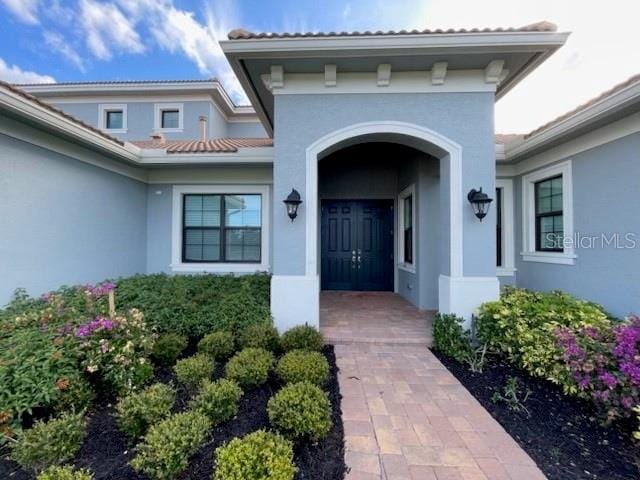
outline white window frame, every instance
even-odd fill
[[[513,276],[516,271],[515,264],[515,249],[514,226],[514,204],[513,179],[496,179],[496,188],[502,191],[501,196],[502,230],[502,266],[497,267],[497,276]]]
[[[521,254],[523,261],[549,263],[567,265],[574,265],[577,257],[573,244],[574,233],[573,214],[572,161],[568,160],[530,173],[522,177],[523,239],[523,245]],[[546,179],[555,177],[562,174],[563,202],[563,235],[565,239],[563,252],[550,252],[536,251],[535,206],[535,184]]]
[[[413,273],[416,272],[417,257],[416,252],[416,230],[417,232],[416,215],[417,205],[415,191],[416,193],[415,184],[412,184],[400,192],[398,196],[398,227],[397,244],[398,256],[397,265],[399,269]],[[412,263],[406,263],[404,260],[405,256],[404,255],[404,200],[410,196],[412,197]]]
[[[154,130],[158,132],[182,132],[184,129],[184,103],[155,103],[154,106]],[[166,110],[178,110],[179,114],[179,124],[178,128],[162,128],[162,112]]]
[[[111,133],[127,133],[127,104],[99,104],[99,109],[98,128],[106,132]],[[107,112],[122,111],[123,121],[122,128],[115,129],[111,129],[107,128]]]
[[[182,272],[195,273],[200,272],[223,273],[252,273],[258,271],[270,271],[269,261],[270,255],[269,245],[270,231],[269,214],[270,208],[269,185],[175,185],[173,189],[172,202],[172,255],[170,267],[173,272]],[[182,262],[182,254],[183,200],[185,194],[258,194],[262,195],[261,208],[261,262],[251,263],[206,263]]]

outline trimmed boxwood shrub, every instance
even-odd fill
[[[471,353],[471,340],[469,331],[464,329],[463,324],[464,320],[453,314],[443,314],[439,313],[434,317],[433,324],[433,348],[438,351],[460,362],[466,361]]]
[[[196,355],[183,359],[179,360],[174,367],[174,371],[179,382],[186,386],[187,389],[192,390],[196,389],[204,380],[208,379],[212,376],[214,369],[214,360],[208,356],[203,354],[196,354]]]
[[[37,476],[35,480],[93,480],[93,476],[89,470],[85,470],[83,469],[74,471],[72,466],[52,466]]]
[[[144,435],[150,426],[165,418],[169,415],[175,400],[175,391],[169,386],[161,383],[157,383],[141,391],[120,399],[116,407],[116,416],[119,429],[128,436],[135,439]]]
[[[215,449],[215,472],[212,477],[213,480],[292,480],[297,470],[293,462],[293,451],[291,442],[277,434],[259,430],[240,438],[235,438],[225,445]]]
[[[286,436],[293,439],[306,438],[316,441],[325,437],[331,428],[331,405],[326,393],[316,386],[306,382],[302,382],[285,386],[269,400],[267,409],[270,422],[275,428]]]
[[[230,357],[236,351],[236,347],[234,335],[228,331],[220,330],[222,331],[213,332],[206,335],[198,342],[198,352],[208,355],[215,360],[224,360]]]
[[[271,323],[271,317],[269,304],[260,302],[251,291],[246,288],[241,288],[240,290],[222,298],[215,312],[215,328],[211,330],[226,330],[238,335],[249,325],[258,324]]]
[[[232,418],[237,414],[238,408],[238,403],[243,393],[241,389],[236,382],[226,379],[221,379],[214,382],[206,379],[201,385],[198,395],[190,402],[190,408],[199,410],[209,418],[213,425],[216,425]]]
[[[133,469],[146,475],[153,480],[170,480],[186,468],[189,458],[195,453],[206,438],[211,423],[204,414],[198,411],[188,411],[181,413],[175,414],[150,428],[142,443],[137,448],[137,453],[130,463]]]
[[[277,330],[272,323],[260,323],[258,324],[250,325],[243,329],[240,334],[238,343],[241,349],[248,348],[261,348],[276,353],[280,350],[280,338]]]
[[[298,350],[320,351],[323,346],[323,339],[321,333],[313,327],[306,325],[300,325],[285,331],[281,337],[281,346],[285,351]]]
[[[231,358],[225,367],[225,376],[230,379],[235,381],[244,389],[253,388],[266,382],[275,360],[273,354],[263,349],[255,348],[248,348],[241,351]]]
[[[279,361],[276,367],[276,373],[282,382],[286,384],[305,381],[321,387],[326,381],[329,375],[329,365],[324,355],[318,352],[312,352],[301,350],[294,350],[284,355]]]
[[[173,333],[164,333],[157,338],[151,355],[156,364],[164,366],[169,366],[173,365],[180,354],[187,347],[187,339],[185,336]]]
[[[18,434],[16,441],[11,448],[11,458],[24,468],[38,472],[50,466],[58,465],[72,458],[79,449],[85,435],[85,422],[82,414],[65,414],[46,422],[40,421],[36,422],[33,427]]]

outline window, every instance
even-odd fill
[[[503,215],[502,208],[502,188],[496,188],[496,217],[497,221],[496,228],[496,267],[502,267],[503,263],[502,240],[503,239],[502,226],[503,221],[502,216]]]
[[[404,198],[404,257],[403,261],[407,264],[413,264],[413,226],[412,222],[413,208],[413,196],[410,195]]]
[[[522,259],[527,261],[573,265],[576,257],[573,244],[573,208],[571,159],[527,174],[522,177],[523,218],[523,240]]]
[[[515,263],[514,218],[513,207],[514,203],[513,186],[513,180],[509,178],[505,179],[496,179],[496,195],[495,199],[496,217],[496,270],[498,276],[513,276],[516,270]]]
[[[112,133],[122,133],[126,132],[127,126],[127,106],[123,104],[113,105],[115,104],[104,104],[99,106],[99,120],[98,125],[100,129],[109,131]]]
[[[154,109],[154,128],[156,131],[179,132],[183,130],[183,104],[174,103],[170,104],[155,104]]]
[[[415,229],[416,223],[416,214],[414,202],[415,196],[415,185],[410,185],[398,195],[398,234],[397,243],[399,268],[410,272],[415,273],[416,255],[415,237],[416,233]]]
[[[269,270],[269,206],[270,186],[264,185],[174,185],[172,197],[172,225],[171,270],[175,272],[211,272],[230,273],[234,272],[249,273]]]
[[[175,129],[179,128],[179,110],[162,110],[161,115],[161,128],[166,129],[170,128]]]
[[[261,263],[261,195],[185,194],[183,204],[183,262],[244,262]]]
[[[535,209],[536,223],[535,227],[536,243],[536,251],[550,251],[563,252],[563,219],[562,196],[562,175],[553,178],[541,181],[535,183]]]

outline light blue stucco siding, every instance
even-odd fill
[[[127,102],[127,131],[123,133],[112,133],[112,135],[123,140],[149,140],[151,135],[154,131],[154,103],[177,103],[183,105],[183,130],[179,132],[163,132],[164,136],[168,139],[196,139],[200,137],[199,116],[207,117],[209,138],[215,138],[228,137],[227,122],[211,102],[203,101],[186,101],[167,99],[167,102]],[[60,103],[55,105],[67,113],[84,122],[95,127],[99,125],[99,103]],[[115,101],[111,103],[119,103]]]
[[[640,151],[640,134],[634,134],[572,156],[574,230],[582,239],[583,244],[577,243],[575,252],[577,256],[574,265],[561,265],[521,261],[519,254],[517,260],[517,284],[521,287],[538,290],[561,289],[582,298],[602,304],[608,311],[617,316],[640,312],[640,211],[639,207]],[[517,177],[514,184],[516,195],[515,212],[522,212],[522,177]],[[522,216],[516,214],[516,252],[520,251],[522,243]],[[619,235],[621,246],[634,248],[617,248],[613,245],[604,245],[600,236]],[[589,237],[596,237],[592,242]]]
[[[65,284],[93,283],[108,278],[144,273],[146,269],[146,185],[138,181],[74,159],[0,133],[0,306],[7,302],[16,288],[25,288],[29,294],[37,295]],[[101,156],[88,152],[96,158]]]
[[[262,138],[267,137],[267,133],[261,123],[257,122],[228,122],[227,129],[228,137],[233,138]]]
[[[282,199],[294,188],[299,189],[304,201],[306,196],[305,183],[306,174],[305,151],[313,142],[336,130],[360,123],[374,121],[393,121],[406,122],[428,128],[459,144],[462,148],[462,175],[463,195],[472,188],[483,187],[487,192],[495,188],[495,148],[493,134],[493,116],[494,96],[490,93],[444,93],[440,94],[404,94],[276,95],[275,100],[275,138],[274,199]],[[475,217],[465,198],[463,208],[464,276],[495,277],[495,214],[493,210],[482,224]],[[274,273],[278,275],[305,275],[305,203],[300,208],[300,219],[291,223],[284,215],[274,215]],[[439,252],[448,251],[449,216],[441,215],[439,224],[434,226],[441,230]],[[442,168],[440,182],[440,198],[447,198],[447,205],[440,203],[440,211],[448,207],[448,168]],[[440,262],[439,273],[449,275],[448,252]]]

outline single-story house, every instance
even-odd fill
[[[497,298],[501,283],[542,290],[561,289],[602,304],[617,316],[640,310],[640,273],[638,195],[640,165],[640,77],[633,78],[527,135],[495,135],[493,104],[563,45],[569,35],[542,21],[522,28],[442,31],[258,34],[234,29],[221,45],[252,106],[235,106],[217,80],[96,82],[0,86],[0,303],[6,303],[18,286],[36,295],[63,284],[91,282],[138,273],[242,273],[264,271],[272,273],[272,313],[279,328],[303,322],[318,324],[320,290],[380,290],[397,292],[419,308],[456,313],[468,319],[480,303]]]

